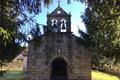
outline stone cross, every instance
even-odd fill
[[[62,1],[58,0],[57,3],[58,1],[58,6],[60,6],[60,2]]]

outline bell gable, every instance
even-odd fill
[[[58,6],[54,11],[47,15],[47,22],[48,30],[49,30],[56,33],[57,32],[71,32],[71,14],[69,14],[66,12],[58,5]]]
[[[60,17],[60,15],[65,16],[69,16],[69,14],[63,10],[59,5],[54,11],[47,15],[50,16],[55,16],[59,15]]]

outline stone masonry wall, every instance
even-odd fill
[[[51,64],[54,59],[59,57],[64,59],[67,63],[68,80],[91,80],[91,59],[89,49],[84,47],[81,43],[76,42],[76,37],[74,36],[70,33],[50,33],[52,34],[47,34],[41,37],[40,41],[40,45],[38,46],[36,46],[34,45],[34,41],[32,41],[29,43],[28,60],[27,65],[26,80],[50,80],[51,70]]]

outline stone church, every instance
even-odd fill
[[[71,31],[71,14],[66,12],[58,5],[58,7],[52,12],[47,14],[47,27],[44,29],[45,33],[46,34],[41,35],[39,40],[40,42],[41,43],[36,46],[34,43],[36,42],[33,40],[29,42],[28,52],[27,67],[26,76],[26,80],[91,80],[91,60],[90,51],[89,49],[85,44],[84,40],[73,35],[73,34]]]

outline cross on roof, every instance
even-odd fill
[[[58,6],[60,6],[60,2],[62,1],[58,0],[57,3],[58,1]]]

